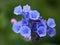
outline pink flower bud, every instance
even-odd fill
[[[13,18],[12,20],[11,18],[11,23],[13,24],[17,22],[17,20]]]

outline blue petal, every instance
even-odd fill
[[[19,15],[22,13],[22,7],[20,5],[14,8],[14,14]]]
[[[46,21],[42,19],[41,18],[40,22],[37,23],[37,28],[41,26],[43,26],[47,29]]]
[[[52,28],[54,28],[56,26],[55,22],[53,18],[49,18],[47,22],[47,25]]]
[[[30,29],[31,27],[32,31],[35,31],[37,27],[36,28],[37,24],[34,22],[33,21],[30,25]]]
[[[22,15],[26,20],[29,20],[29,13],[27,12],[23,12]]]
[[[28,25],[28,21],[27,21],[24,19],[23,19],[19,22],[21,22],[22,26],[27,25]]]
[[[43,27],[45,26],[40,26],[37,30],[37,34],[41,37],[47,36],[46,35],[46,28]]]
[[[13,24],[12,30],[17,33],[19,33],[20,32],[21,22],[17,22]]]
[[[56,35],[56,29],[54,28],[49,28],[47,31],[48,35],[51,37],[52,37]]]
[[[22,26],[20,29],[20,34],[25,37],[27,37],[31,36],[31,29],[27,26]]]
[[[30,11],[30,7],[27,3],[27,5],[23,6],[23,12],[29,12]]]
[[[37,20],[38,19],[40,14],[39,13],[38,11],[34,10],[32,11],[30,11],[29,14],[30,19],[35,20]]]

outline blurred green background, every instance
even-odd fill
[[[59,45],[60,43],[60,0],[0,0],[0,45]],[[19,5],[23,6],[27,4],[30,5],[33,10],[36,9],[34,10],[38,10],[43,18],[43,19],[47,19],[46,20],[50,17],[55,19],[56,25],[56,36],[52,38],[51,38],[48,36],[45,37],[41,40],[37,41],[31,40],[33,41],[28,42],[24,40],[23,39],[20,35],[13,32],[11,28],[12,28],[12,24],[10,22],[11,19],[14,18],[18,20],[21,20],[21,17],[19,16],[14,15],[13,12],[14,8]]]

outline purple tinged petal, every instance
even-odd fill
[[[26,41],[30,41],[31,40],[31,36],[27,36],[29,37],[24,37]]]
[[[23,19],[19,22],[21,22],[22,26],[27,25],[28,25],[28,21],[27,21],[24,19]]]
[[[37,25],[35,22],[32,22],[30,25],[31,30],[34,32],[37,30],[36,24]]]
[[[46,28],[43,27],[45,26],[40,26],[37,30],[37,34],[41,37],[47,36],[46,35]]]
[[[27,12],[24,13],[24,11],[22,14],[25,19],[28,20],[29,20],[29,13]]]
[[[38,11],[34,10],[33,10],[29,12],[29,15],[30,19],[35,20],[37,20],[38,19],[40,14],[39,13]]]
[[[49,18],[47,22],[47,25],[52,28],[54,28],[56,26],[55,22],[53,18]]]
[[[19,15],[22,13],[22,7],[20,5],[14,8],[14,14]]]
[[[56,35],[56,29],[54,28],[49,28],[47,31],[48,35],[51,37],[52,37]]]

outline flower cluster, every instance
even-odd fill
[[[55,22],[53,18],[49,18],[47,21],[42,18],[43,17],[39,15],[41,14],[36,10],[31,10],[31,8],[28,4],[24,6],[23,7],[22,9],[21,5],[18,6],[14,8],[14,14],[17,15],[21,15],[23,17],[22,20],[18,21],[15,19],[11,19],[11,23],[13,23],[12,30],[16,33],[18,33],[26,39],[29,40],[31,40],[32,36],[32,34],[35,34],[35,36],[34,36],[36,40],[42,37],[43,37],[47,36],[45,35],[48,34],[48,36],[52,37],[56,35],[56,29],[54,27],[56,26]]]

